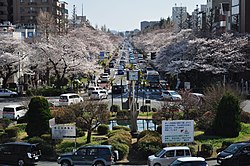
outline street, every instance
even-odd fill
[[[34,165],[41,166],[58,166],[60,165],[55,162],[43,161],[41,161],[39,162]],[[216,166],[216,160],[211,160],[213,161],[207,161],[208,165],[211,166]],[[134,165],[120,164],[114,164],[117,165],[121,166],[124,165],[128,166],[132,166]],[[0,165],[1,166],[9,166],[7,165]],[[147,166],[145,165],[137,165],[140,166]]]

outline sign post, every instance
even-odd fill
[[[189,143],[194,141],[194,121],[192,120],[178,120],[168,121],[164,120],[163,122],[162,120],[162,143]]]

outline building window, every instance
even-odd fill
[[[239,0],[232,0],[232,6],[239,5]]]
[[[20,3],[24,3],[24,0],[20,0]]]
[[[232,15],[239,14],[239,6],[235,6],[233,7],[232,8]]]

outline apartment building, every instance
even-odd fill
[[[0,23],[2,23],[6,21],[8,21],[12,22],[13,20],[13,0],[0,0]]]
[[[180,7],[174,6],[176,7],[172,7],[172,20],[176,28],[181,29],[185,28],[187,26],[185,22],[187,19],[188,15],[187,11],[187,7]]]

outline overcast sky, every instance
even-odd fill
[[[205,4],[207,0],[63,0],[68,2],[69,18],[72,18],[72,13],[73,5],[77,5],[76,6],[77,15],[82,15],[82,5],[83,7],[83,14],[87,16],[87,18],[93,26],[98,25],[99,28],[103,25],[112,30],[116,30],[121,31],[129,30],[140,29],[140,21],[158,21],[162,18],[166,18],[171,15],[172,9],[175,5],[180,6],[186,6],[189,13],[191,13],[196,7],[196,5]]]

